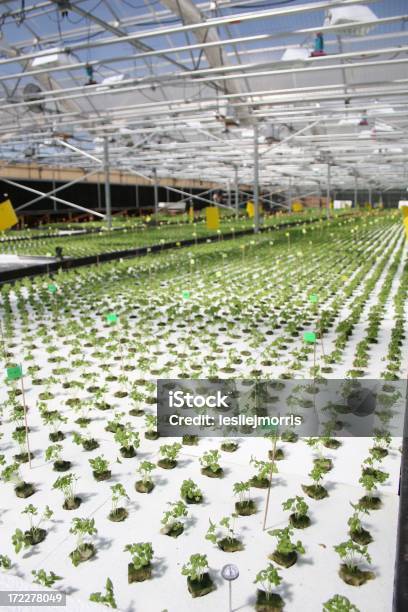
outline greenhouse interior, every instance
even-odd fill
[[[156,612],[408,612],[408,135],[408,2],[399,0],[0,0],[0,581],[0,608],[12,612],[38,610]]]

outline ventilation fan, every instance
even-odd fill
[[[42,90],[37,84],[33,83],[29,83],[24,86],[23,92],[23,98],[25,102],[38,102],[35,104],[30,104],[28,110],[36,113],[40,113],[44,112],[45,106],[42,95]]]

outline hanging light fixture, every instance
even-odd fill
[[[54,47],[47,50],[46,54],[42,53],[36,57],[31,60],[31,68],[40,68],[42,67],[51,68],[66,66],[68,66],[73,63],[72,57],[67,53],[58,47]]]
[[[281,58],[281,61],[302,61],[308,59],[310,56],[310,50],[304,47],[288,47],[284,52]]]
[[[330,8],[327,12],[326,17],[324,22],[324,26],[338,26],[343,25],[344,27],[336,31],[339,33],[363,36],[367,34],[375,25],[363,25],[365,22],[378,21],[378,19],[374,12],[369,7],[362,5],[354,5],[352,6]]]

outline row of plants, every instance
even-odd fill
[[[195,220],[190,223],[176,223],[161,219],[157,224],[152,217],[145,218],[140,222],[129,224],[110,232],[106,227],[99,233],[89,234],[72,234],[58,235],[58,230],[50,229],[45,235],[42,230],[40,239],[35,237],[35,232],[27,230],[16,230],[0,233],[0,253],[5,254],[48,256],[54,256],[56,247],[62,247],[64,256],[73,257],[83,257],[100,253],[118,251],[133,248],[146,247],[185,240],[207,237],[211,239],[220,240],[224,234],[229,234],[253,228],[253,220],[243,217],[238,218],[228,215],[221,218],[219,231],[207,230],[205,219]],[[305,221],[311,222],[325,217],[319,210],[310,213],[285,215],[271,215],[264,218],[264,226],[272,229],[284,223],[299,224]],[[76,228],[68,223],[64,231],[71,231]]]

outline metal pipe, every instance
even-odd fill
[[[101,160],[93,155],[88,153],[77,147],[65,141],[58,138],[54,139],[61,145],[70,149],[77,153],[90,159],[100,164],[102,164]]]
[[[109,149],[109,145],[108,136],[105,135],[103,140],[104,144],[104,161],[105,183],[105,208],[107,225],[108,229],[112,229],[112,219],[111,202],[110,179]]]
[[[358,208],[358,176],[356,172],[354,175],[354,207],[357,208]]]
[[[238,218],[239,214],[239,193],[238,172],[238,168],[236,165],[234,168],[234,173],[235,197],[235,217]]]
[[[56,188],[50,191],[45,194],[33,199],[18,207],[14,209],[17,212],[26,208],[31,205],[60,191],[73,185],[82,182],[86,178],[95,174],[99,172],[99,170],[95,170],[85,174],[79,178],[75,179]]]
[[[290,177],[289,181],[287,195],[287,205],[289,212],[292,212],[292,180]]]
[[[299,94],[307,91],[312,93],[316,92],[315,96],[303,96],[305,103],[319,102],[323,100],[332,100],[339,101],[346,97],[344,94],[328,93],[318,96],[317,92],[326,91],[338,87],[336,84],[316,87],[298,88],[294,96],[292,89],[276,90],[271,94],[271,90],[262,90],[239,94],[225,94],[222,99],[229,100],[234,100],[234,105],[238,107],[241,105],[239,101],[235,102],[235,98],[243,98],[251,96],[268,97],[267,104],[270,106],[293,102],[298,102]],[[125,116],[128,120],[138,118],[141,122],[143,118],[143,111],[148,108],[149,114],[153,117],[153,108],[157,109],[154,114],[156,116],[168,114],[168,101],[161,101],[116,107],[105,108],[106,112],[111,110],[115,112],[115,120]],[[190,113],[197,112],[217,110],[219,104],[218,99],[209,97],[201,100],[200,104],[186,104],[185,99],[176,99],[171,102],[181,110],[188,109]],[[396,89],[397,85],[404,84],[408,79],[399,79],[397,83],[389,82],[385,83],[388,87],[382,90],[378,88],[378,83],[372,84],[364,84],[365,89],[375,88],[375,94],[376,98],[393,95],[406,95],[406,89]],[[29,107],[37,102],[2,104],[2,110],[19,107]],[[126,87],[116,92],[122,94],[150,87],[147,85],[137,87]],[[59,125],[71,124],[73,119],[78,120],[77,114],[65,113],[59,118],[75,116],[65,122],[61,121]],[[61,97],[61,99],[75,99],[90,94],[84,90],[79,94]],[[367,91],[359,93],[355,91],[352,96],[354,100],[367,97]],[[95,124],[95,117],[88,119],[81,120],[81,126],[88,123]],[[32,125],[27,122],[20,122],[18,128],[19,132],[26,125]],[[10,133],[10,126],[0,131]],[[58,98],[42,101],[57,102]],[[366,109],[368,105],[364,105],[360,109]],[[326,117],[319,117],[320,122]],[[387,64],[393,63],[390,59]]]
[[[288,208],[286,204],[280,203],[273,200],[269,198],[264,197],[266,196],[259,195],[259,201],[267,203],[278,206],[279,207],[287,209]],[[242,189],[241,190],[240,188],[239,193],[250,196],[254,195],[249,192]]]
[[[73,203],[63,199],[53,196],[47,196],[51,199],[64,204],[70,207],[86,212],[90,214],[101,218],[105,218],[105,215],[99,213],[95,211]],[[3,178],[1,180],[5,183],[39,195],[46,196],[44,192],[31,188],[25,185],[22,185],[9,179]]]
[[[153,170],[153,178],[154,184],[153,182],[154,192],[154,217],[157,224],[158,216],[158,187],[157,174],[157,170],[155,167]]]
[[[102,210],[101,197],[101,184],[98,180],[97,185],[97,196],[98,206],[98,210]]]
[[[101,26],[89,26],[70,29],[69,36],[73,38],[88,37],[104,30]],[[126,27],[134,26],[139,27],[145,25],[146,21],[151,22],[151,15],[147,14],[144,14],[121,18],[121,24]],[[231,2],[227,0],[217,2],[218,9],[221,9],[226,6],[230,9],[234,7],[240,9],[242,2]],[[208,3],[197,3],[197,8],[202,11],[206,19],[213,9],[208,9]],[[53,42],[59,42],[59,37],[50,35],[42,37],[42,42],[47,45]],[[19,40],[15,47],[19,49],[28,47],[32,42],[32,38],[28,39]],[[155,14],[159,21],[165,17],[173,14],[168,10],[157,10]],[[318,30],[323,32],[335,30],[344,27],[342,23],[341,26],[325,26]],[[25,9],[26,13],[30,11],[34,11],[37,17],[39,6],[35,5],[31,5]],[[304,34],[315,33],[316,28],[310,28],[309,30],[303,29],[294,33]],[[278,38],[283,37],[287,38],[290,33],[286,32],[275,32],[273,37]],[[258,0],[245,0],[245,6],[258,2]],[[50,8],[47,11],[42,8],[41,15],[54,11],[56,9]],[[106,22],[111,26],[116,24],[117,19],[115,16],[115,21]],[[379,26],[384,19],[380,19],[374,23]],[[374,22],[361,22],[364,26]],[[15,10],[14,15],[19,14],[20,10]],[[349,42],[356,42],[356,39],[351,38]],[[43,6],[50,6],[49,2]],[[393,18],[384,18],[388,20]],[[371,38],[370,36],[365,38]]]
[[[278,32],[233,38],[224,39],[218,41],[170,47],[131,55],[121,55],[94,60],[71,63],[68,68],[73,71],[81,69],[88,65],[93,67],[103,64],[117,63],[131,60],[136,61],[149,57],[158,56],[216,47],[220,47],[249,42],[253,43],[259,41],[298,35],[312,35],[317,28],[302,28],[297,30],[285,32]],[[53,67],[42,68],[0,76],[0,81],[20,78],[24,76],[31,76],[66,71],[67,66],[51,66]],[[241,50],[241,55],[252,53],[263,54],[276,52],[288,48],[299,48],[301,45],[280,45],[282,46],[262,47],[246,52]],[[406,16],[399,15],[394,17],[383,18],[373,22],[361,22],[361,26],[372,24],[376,26],[395,23],[399,21],[406,22]],[[365,37],[366,41],[378,40],[408,35],[403,31],[398,31],[385,34]],[[319,31],[323,33],[335,33],[345,28],[343,24],[336,26],[319,27]],[[360,42],[361,38],[351,38],[348,42]],[[336,44],[333,41],[328,41],[326,45]],[[19,56],[23,62],[25,56]],[[17,49],[21,45],[15,45]],[[27,46],[28,42],[23,46]]]
[[[342,68],[343,64],[332,64],[325,66],[314,66],[310,67],[257,71],[247,73],[244,71],[262,67],[267,68],[274,62],[264,62],[259,64],[236,65],[225,67],[198,70],[194,71],[194,84],[213,82],[215,78],[220,81],[227,81],[233,79],[241,79],[247,77],[261,77],[287,74],[306,73],[320,71],[333,70],[337,68]],[[139,79],[128,79],[123,81],[116,87],[109,87],[109,95],[128,93],[151,88],[152,84],[175,85],[193,77],[190,71],[181,73],[167,73],[158,77],[157,75],[144,79],[141,85]],[[87,86],[76,86],[71,88],[47,90],[38,94],[43,103],[50,102],[72,100],[83,97],[98,96],[106,96],[106,89],[100,85],[89,85]],[[351,63],[348,68],[363,68],[404,64],[408,61],[405,59],[393,59],[358,62]],[[27,107],[38,104],[38,100],[5,104],[7,98],[0,98],[2,109],[17,108],[22,106]],[[408,50],[408,46],[377,50],[374,52],[366,51],[365,56],[385,54],[401,53]],[[222,97],[226,99],[236,97],[241,98],[252,96],[253,92],[242,92],[238,93],[227,93]],[[347,58],[362,54],[360,53],[343,54]],[[348,95],[343,93],[342,96],[336,95],[336,99]],[[238,74],[227,74],[225,73],[238,72]],[[200,78],[199,74],[208,75]],[[271,95],[272,91],[268,90],[267,94]],[[403,81],[399,80],[398,85]]]
[[[167,185],[167,189],[170,191],[186,196],[190,199],[193,199],[204,202],[210,206],[216,206],[228,210],[228,207],[224,205],[217,202],[212,201],[205,198],[200,197],[199,195],[195,195],[182,190],[171,187]],[[135,172],[135,174],[140,174]]]
[[[258,123],[256,120],[254,123],[254,139],[253,162],[254,174],[253,178],[254,188],[254,231],[255,233],[259,232],[260,217],[259,212],[259,144]]]
[[[332,1],[324,1],[311,4],[294,6],[285,9],[277,8],[261,11],[256,11],[220,17],[209,19],[199,23],[178,25],[173,27],[156,28],[152,30],[143,32],[142,37],[140,31],[134,34],[119,37],[106,38],[102,40],[88,39],[83,42],[70,45],[65,51],[73,52],[82,49],[94,48],[114,44],[136,41],[147,38],[164,36],[170,34],[192,31],[231,24],[238,21],[242,23],[248,21],[270,18],[286,15],[293,15],[332,8],[334,6],[344,6],[357,4],[359,0],[344,0],[333,3]],[[20,62],[49,54],[47,50],[43,52],[39,52],[2,60],[0,64],[7,63],[11,61]],[[371,25],[377,25],[377,22],[372,21],[367,22]],[[375,2],[379,0],[365,0],[365,2]]]
[[[327,166],[327,195],[326,193],[327,201],[326,207],[327,217],[329,218],[331,214],[330,207],[330,201],[331,193],[330,195],[331,189],[331,170],[330,163],[328,163]]]

